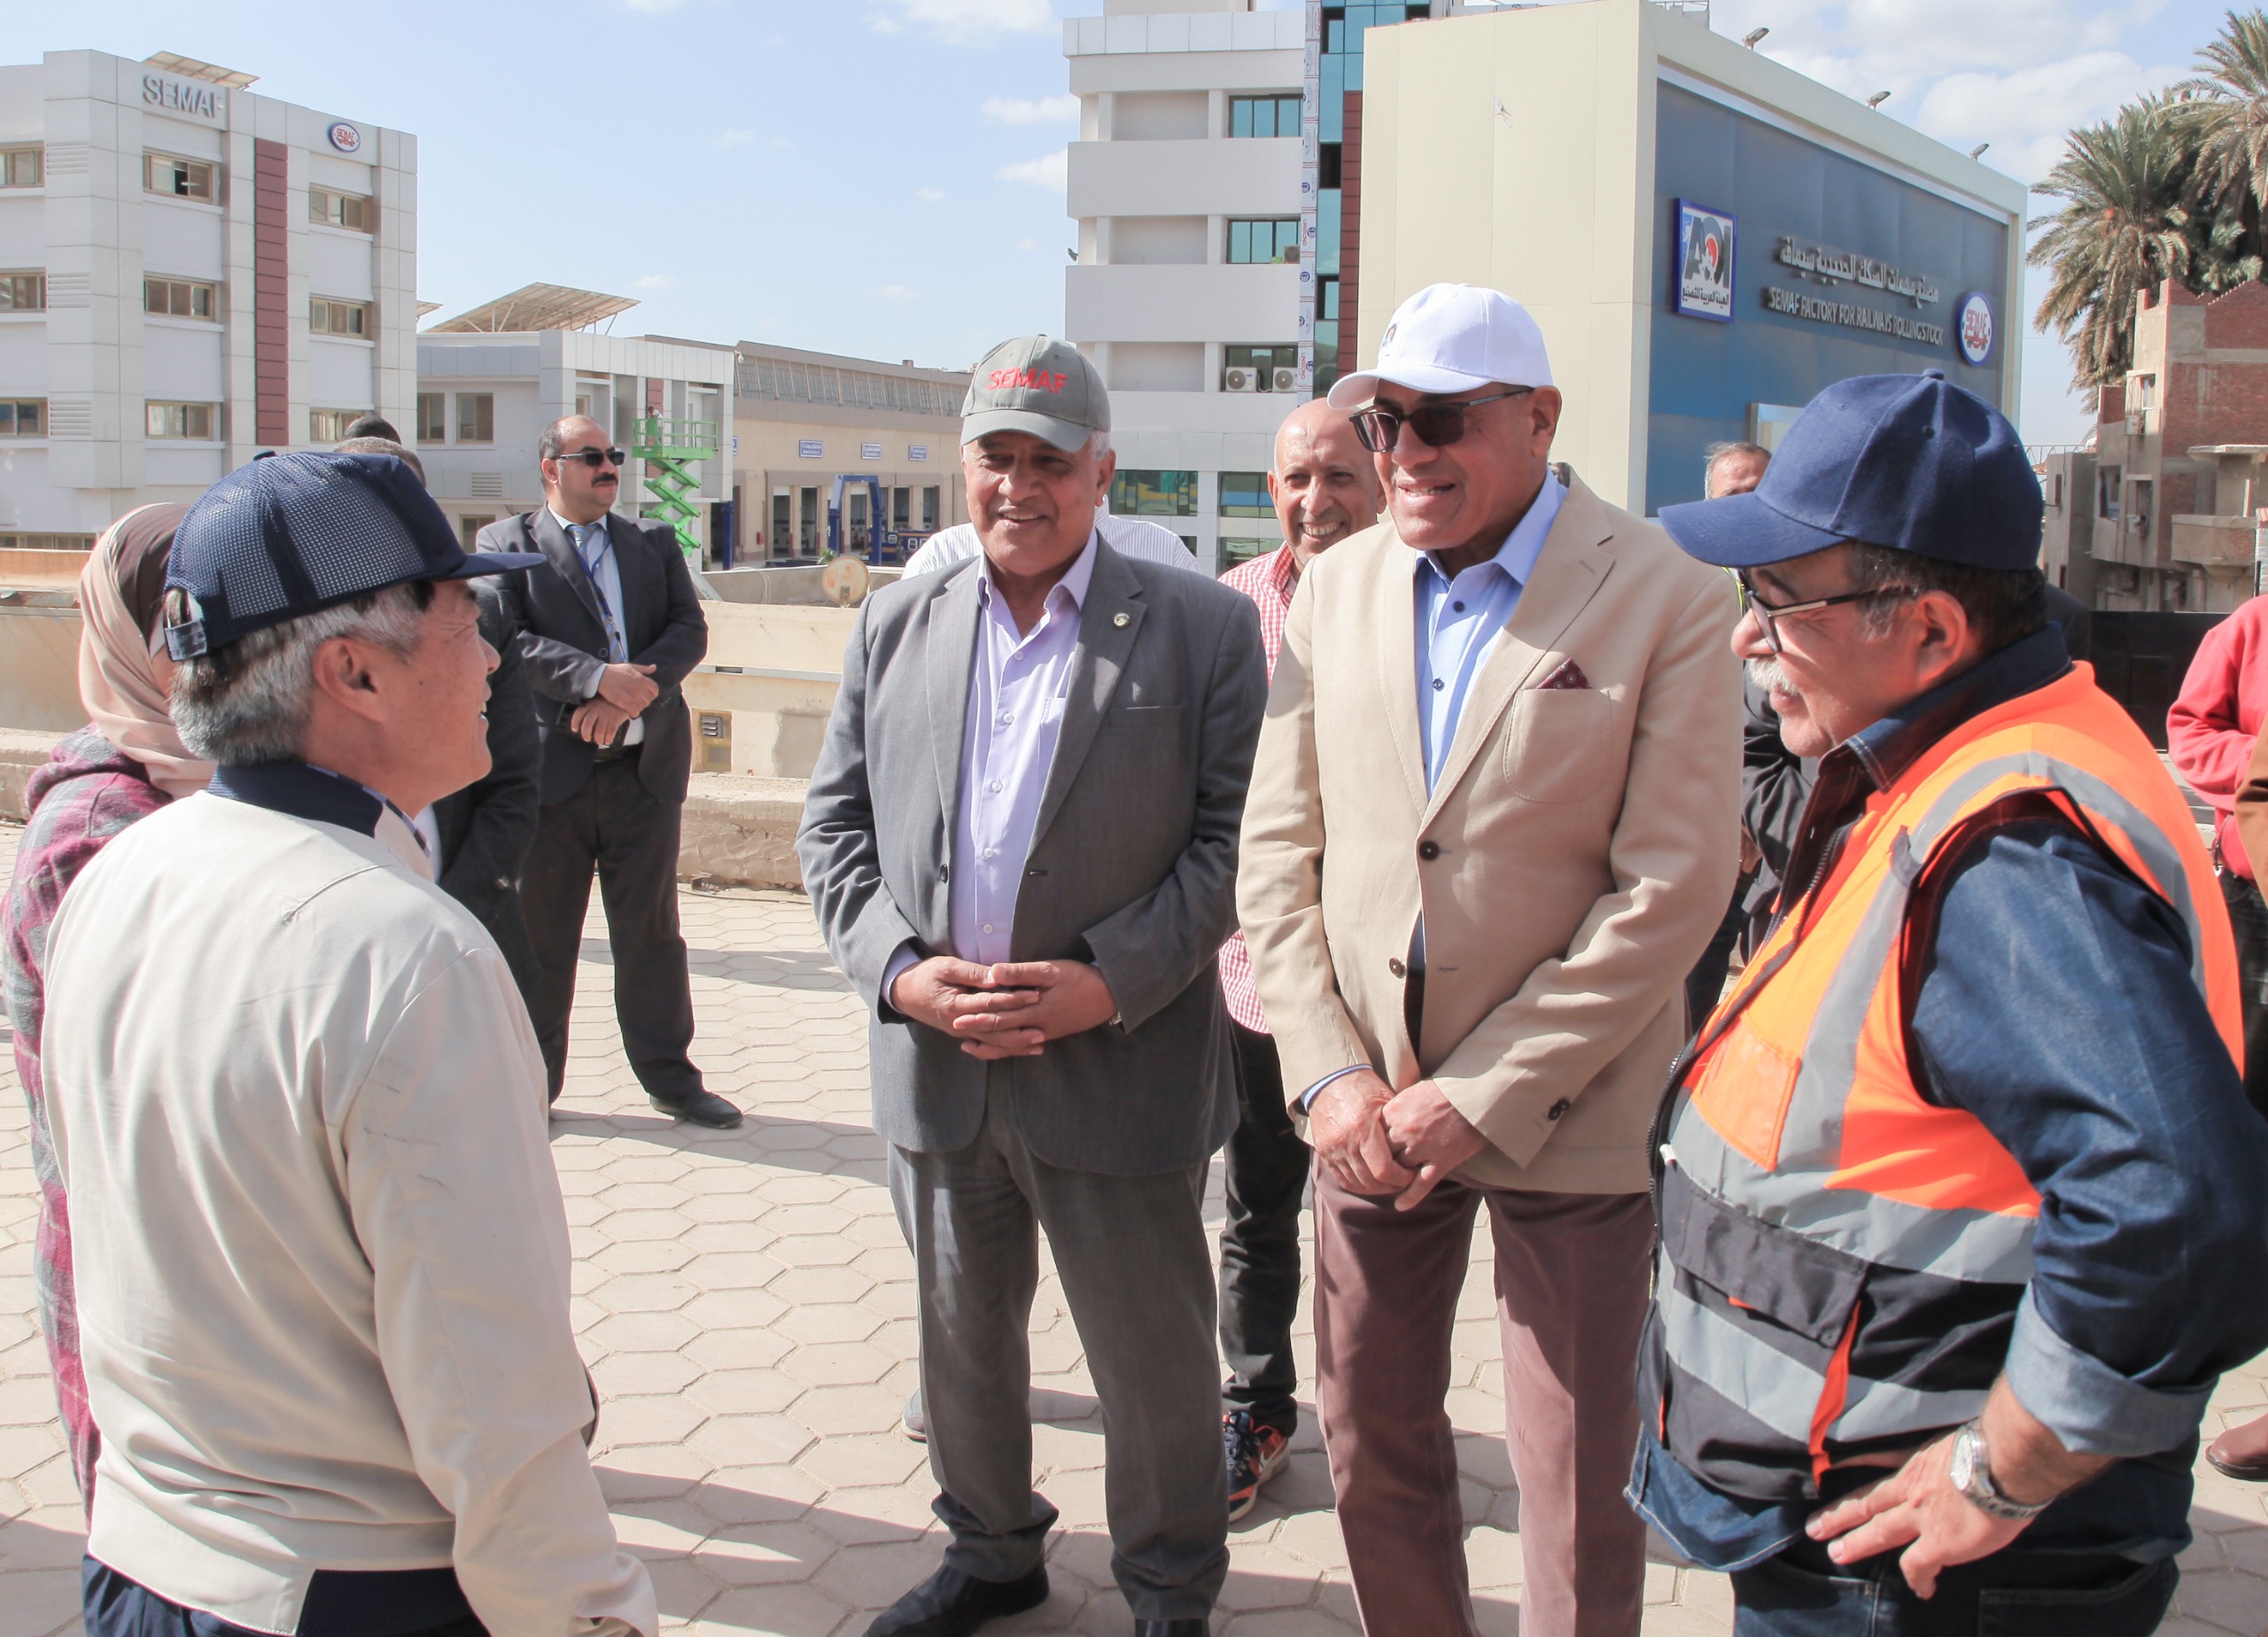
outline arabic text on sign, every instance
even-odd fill
[[[1804,244],[1789,236],[1780,238],[1775,258],[1783,264],[1829,280],[1852,282],[1923,303],[1934,303],[1941,299],[1941,291],[1923,275],[1906,273],[1887,264],[1850,252],[1834,251],[1822,246]]]

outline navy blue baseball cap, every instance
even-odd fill
[[[396,455],[301,452],[259,458],[221,478],[192,505],[175,532],[166,586],[190,594],[192,617],[165,628],[168,652],[178,663],[224,647],[254,632],[401,583],[466,578],[536,566],[546,560],[537,554],[468,554],[419,477]]]
[[[2020,570],[2038,564],[2044,507],[2040,486],[2016,431],[1992,405],[1932,370],[1922,374],[1859,376],[1833,384],[1816,396],[1789,429],[1758,487],[1746,494],[1665,507],[1658,520],[1684,551],[1705,562],[1734,569],[1773,563],[1854,541],[1989,570]]]

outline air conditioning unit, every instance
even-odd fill
[[[1277,392],[1290,392],[1296,389],[1297,380],[1296,369],[1290,367],[1277,367],[1272,370],[1270,379],[1270,391]]]
[[[1223,391],[1230,392],[1253,392],[1258,390],[1257,371],[1248,367],[1231,367],[1225,370],[1223,377]]]

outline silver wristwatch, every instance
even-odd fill
[[[1980,1422],[1972,1420],[1957,1432],[1951,1455],[1950,1477],[1954,1486],[1969,1501],[1991,1517],[2009,1521],[2027,1522],[2039,1517],[2052,1502],[2024,1504],[2015,1501],[1999,1488],[1992,1477]]]

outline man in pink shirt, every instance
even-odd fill
[[[1251,1511],[1261,1486],[1284,1468],[1297,1421],[1291,1334],[1300,1285],[1299,1211],[1312,1155],[1290,1122],[1276,1050],[1261,1010],[1244,940],[1238,933],[1222,949],[1220,972],[1239,1055],[1240,1120],[1225,1153],[1226,1220],[1222,1238],[1219,1333],[1231,1376],[1223,1389],[1223,1428],[1231,1522]],[[1222,581],[1257,604],[1270,679],[1301,571],[1322,551],[1376,523],[1382,499],[1376,463],[1359,444],[1348,415],[1317,400],[1296,408],[1278,430],[1268,485],[1285,544],[1223,575]]]
[[[2253,1105],[2268,1113],[2268,908],[2234,821],[2234,803],[2268,711],[2268,597],[2254,597],[2209,632],[2197,651],[2168,718],[2168,746],[2173,766],[2215,812],[2215,851],[2239,958],[2245,1033],[2244,1082]]]

